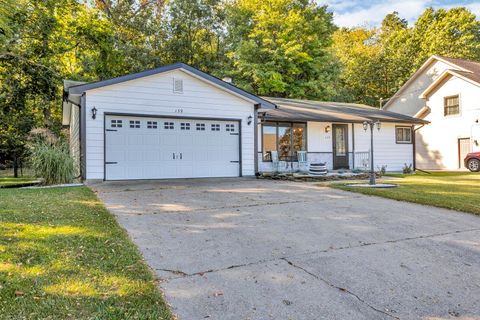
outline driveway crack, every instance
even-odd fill
[[[283,260],[293,267],[298,269],[304,272],[318,280],[322,281],[323,282],[327,285],[340,291],[348,294],[352,296],[365,305],[376,312],[383,314],[394,319],[401,319],[383,310],[377,308],[373,306],[367,302],[358,295],[352,292],[346,288],[340,287],[317,275],[298,265],[294,263],[286,258],[281,258],[281,260]]]

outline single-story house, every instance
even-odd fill
[[[370,146],[370,132],[363,129],[363,121],[380,121],[382,127],[374,132],[374,158],[376,166],[386,166],[387,171],[401,171],[404,165],[414,165],[414,135],[415,125],[423,125],[426,121],[363,105],[261,97],[246,92],[225,81],[221,80],[183,63],[179,63],[103,81],[88,83],[65,81],[63,111],[63,125],[69,126],[71,151],[83,180],[113,180],[251,176],[261,172],[275,170],[297,170],[297,151],[306,151],[308,162],[326,162],[329,169],[367,168]],[[274,170],[271,165],[271,151],[277,151],[279,164]]]

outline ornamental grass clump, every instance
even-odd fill
[[[55,137],[54,139],[49,135],[35,134],[30,140],[30,164],[36,176],[43,178],[43,183],[47,185],[67,183],[71,183],[74,178],[74,162],[70,154],[68,144],[63,140]]]

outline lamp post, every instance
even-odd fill
[[[377,130],[379,131],[381,127],[381,125],[380,121],[368,120],[370,121],[364,121],[363,123],[363,127],[366,132],[369,127],[370,127],[371,140],[370,157],[370,179],[369,183],[370,185],[374,185],[376,184],[374,167],[374,162],[373,155],[374,157],[373,146],[373,137],[374,127],[377,126]]]

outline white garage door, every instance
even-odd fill
[[[239,121],[231,121],[188,119],[155,118],[107,115],[106,120],[105,131],[105,180],[150,179],[213,177],[235,177],[240,175],[239,126]]]

